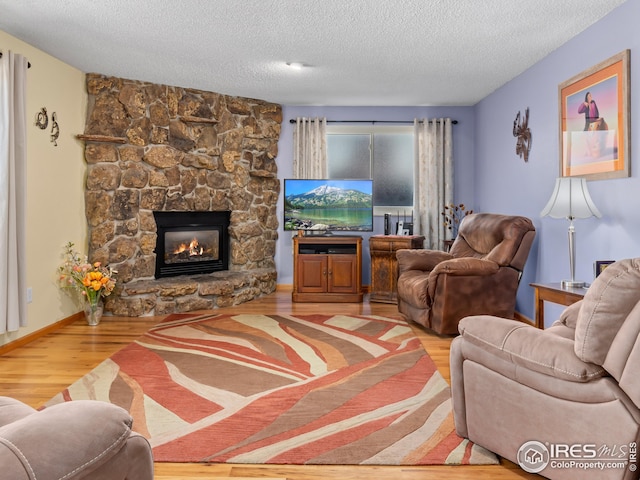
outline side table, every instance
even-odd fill
[[[534,288],[535,327],[544,329],[544,302],[547,301],[561,305],[568,306],[582,299],[588,288],[582,288],[562,287],[561,283],[531,283],[530,286]]]
[[[396,288],[397,284],[398,271],[396,255],[396,251],[400,249],[419,249],[423,248],[424,240],[424,236],[413,235],[409,236],[387,235],[375,235],[370,237],[369,242],[369,247],[371,259],[371,284],[369,301],[373,302],[390,303],[397,303],[397,292]]]

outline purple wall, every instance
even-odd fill
[[[568,221],[563,219],[541,218],[540,213],[548,200],[559,172],[559,140],[558,84],[626,49],[631,49],[631,125],[631,178],[589,181],[589,189],[593,200],[603,215],[601,219],[576,220],[576,279],[590,282],[594,279],[593,264],[595,260],[614,260],[640,256],[640,182],[637,171],[640,145],[633,145],[637,140],[635,119],[639,118],[640,78],[637,53],[640,46],[640,35],[636,22],[640,15],[640,1],[628,1],[589,29],[574,38],[519,76],[477,104],[475,108],[475,158],[474,205],[477,210],[526,215],[533,220],[537,230],[537,237],[519,289],[517,310],[533,318],[533,292],[528,284],[532,282],[558,282],[569,277],[568,243],[567,236]],[[534,137],[528,164],[515,155],[515,139],[512,134],[513,122],[518,111],[523,111],[528,106],[530,110],[529,126]],[[563,307],[551,305],[545,309],[547,326],[555,320]]]
[[[476,211],[523,215],[532,219],[537,229],[537,235],[519,289],[516,310],[533,319],[534,312],[532,282],[558,282],[569,277],[568,243],[567,236],[568,221],[539,216],[548,200],[559,172],[558,117],[558,84],[626,49],[631,49],[631,178],[589,181],[590,194],[603,215],[601,219],[576,220],[577,255],[576,278],[590,283],[594,278],[593,267],[594,260],[612,260],[640,256],[640,181],[636,172],[640,146],[632,146],[636,138],[634,120],[640,112],[640,85],[640,75],[636,53],[640,46],[640,32],[636,26],[640,13],[640,2],[633,0],[626,3],[520,75],[472,107],[284,107],[284,121],[279,146],[278,165],[280,179],[291,176],[293,127],[288,120],[299,116],[324,116],[332,120],[410,120],[414,118],[448,116],[461,122],[454,127],[455,183],[456,201],[468,204]],[[530,110],[529,126],[534,138],[528,163],[515,154],[515,139],[512,134],[513,122],[518,112],[523,112],[528,106]],[[277,254],[278,284],[293,284],[291,235],[280,227]],[[365,235],[363,283],[368,285],[370,278],[368,239]],[[546,322],[549,326],[563,309],[559,306],[549,304],[546,309]],[[374,219],[374,235],[383,233],[382,218]],[[282,220],[282,198],[279,207]]]
[[[473,190],[473,181],[474,169],[473,165],[474,119],[473,107],[341,107],[319,106],[302,107],[296,106],[283,106],[283,121],[277,160],[278,168],[278,176],[281,180],[292,176],[293,126],[288,120],[298,117],[325,117],[329,120],[375,120],[382,124],[386,121],[411,121],[415,118],[449,117],[460,122],[454,126],[454,142],[453,146],[456,165],[454,173],[456,200],[471,205],[474,197]],[[278,211],[280,221],[279,236],[275,258],[278,276],[278,284],[293,284],[292,232],[283,232],[283,202],[281,189]],[[370,259],[367,241],[372,234],[384,234],[383,217],[375,216],[374,221],[374,232],[363,234],[363,264],[362,277],[364,285],[370,285]]]

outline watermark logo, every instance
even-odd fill
[[[518,451],[517,458],[519,464],[522,469],[529,473],[538,473],[543,470],[548,466],[550,459],[550,454],[548,448],[543,443],[536,441],[528,441],[522,445]]]
[[[537,441],[528,441],[523,444],[518,451],[517,456],[518,463],[522,469],[529,473],[539,473],[548,467],[556,469],[573,469],[586,470],[590,469],[603,470],[627,468],[634,473],[637,469],[637,446],[635,442],[619,445],[598,445],[590,443],[580,444],[544,443]]]

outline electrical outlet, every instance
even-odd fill
[[[27,303],[32,303],[32,287],[28,287],[27,290],[26,294],[27,298]]]

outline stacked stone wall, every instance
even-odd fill
[[[116,292],[108,298],[105,309],[113,314],[133,316],[170,313],[239,303],[273,291],[276,285],[275,254],[278,227],[277,202],[280,190],[276,164],[277,148],[282,119],[282,106],[258,100],[235,97],[203,91],[90,74],[87,78],[88,108],[85,132],[78,137],[84,140],[87,169],[85,205],[89,231],[89,258],[110,265],[118,271]],[[154,279],[156,232],[153,211],[231,211],[229,272],[195,278]]]

